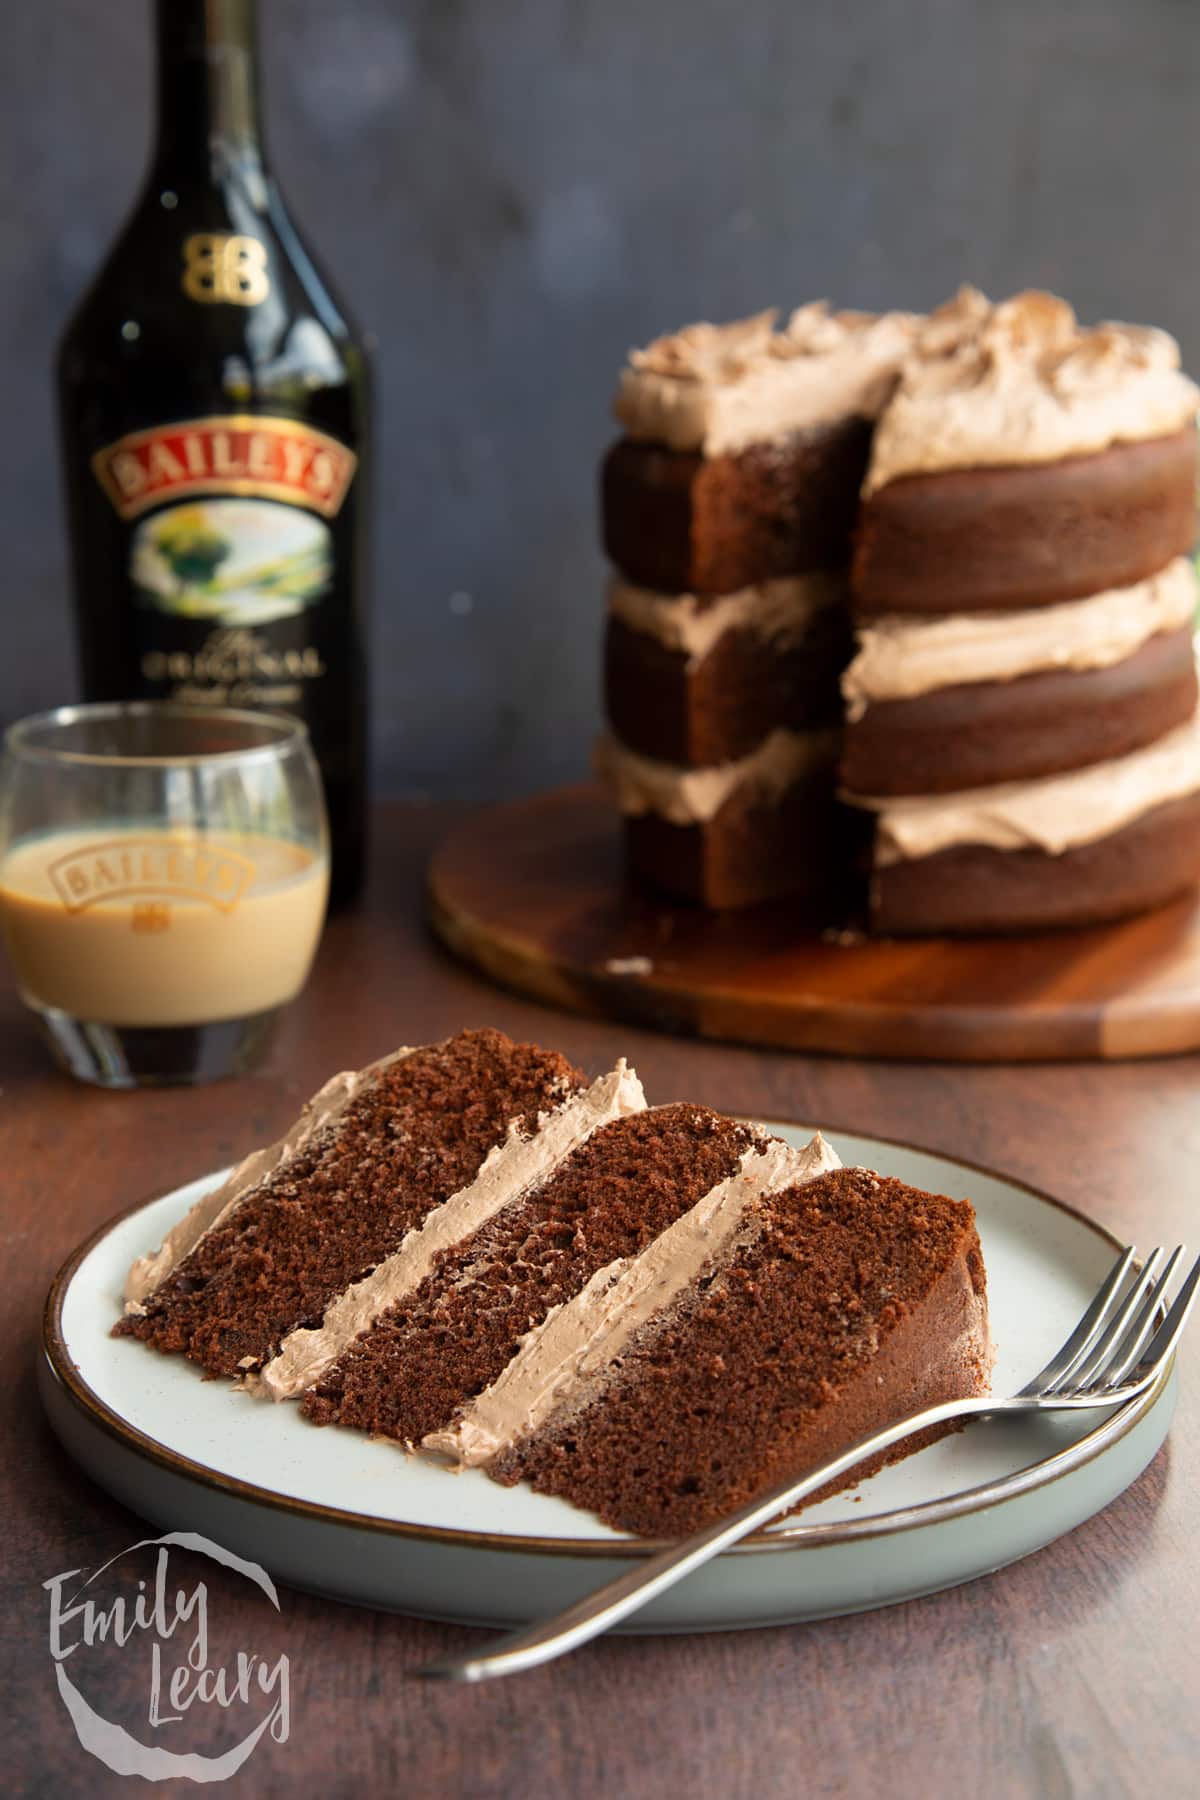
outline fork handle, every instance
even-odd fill
[[[949,1401],[927,1408],[860,1440],[818,1468],[778,1486],[697,1533],[669,1546],[550,1619],[539,1621],[498,1638],[488,1652],[439,1660],[411,1672],[422,1677],[474,1683],[536,1667],[580,1646],[628,1616],[749,1533],[869,1457],[887,1449],[916,1431],[958,1419],[1007,1410],[1004,1401],[987,1396]]]

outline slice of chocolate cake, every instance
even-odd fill
[[[971,1208],[842,1166],[820,1135],[798,1150],[760,1128],[684,1102],[647,1110],[637,1078],[623,1061],[590,1085],[560,1055],[478,1030],[333,1078],[280,1143],[252,1155],[130,1272],[128,1311],[115,1332],[184,1354],[253,1395],[297,1399],[309,1420],[352,1427],[573,1500],[622,1528],[657,1533],[689,1530],[786,1473],[811,1465],[876,1425],[925,1402],[983,1391],[989,1365],[983,1268]]]
[[[424,1281],[401,1302],[383,1314],[306,1392],[301,1409],[314,1422],[350,1425],[413,1445],[441,1427],[500,1375],[525,1338],[615,1259],[637,1257],[678,1218],[718,1191],[791,1181],[831,1160],[823,1145],[804,1153],[702,1107],[680,1104],[647,1110],[599,1129],[542,1184],[500,1211],[481,1230],[438,1255]]]
[[[690,1533],[788,1477],[801,1475],[876,1429],[926,1405],[987,1392],[991,1361],[984,1268],[971,1207],[856,1169],[822,1173],[800,1185],[725,1186],[678,1220],[639,1256],[613,1261],[528,1339],[495,1382],[426,1443],[429,1451],[584,1506],[618,1528],[653,1537]],[[915,1437],[847,1477],[841,1486],[943,1434]]]
[[[397,1256],[403,1249],[406,1272],[426,1267],[441,1245],[458,1241],[570,1154],[600,1125],[645,1107],[639,1082],[623,1064],[590,1087],[564,1057],[487,1030],[464,1032],[440,1045],[400,1053],[358,1074],[334,1077],[280,1143],[246,1160],[217,1192],[198,1203],[157,1253],[134,1264],[127,1288],[128,1312],[116,1329],[166,1351],[181,1352],[214,1374],[247,1377],[271,1365],[295,1334],[328,1328],[321,1349],[329,1357],[361,1327],[394,1289]]]

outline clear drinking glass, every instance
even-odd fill
[[[320,937],[329,887],[328,833],[320,779],[303,724],[284,715],[130,702],[65,708],[21,721],[7,731],[0,774],[0,922],[22,999],[40,1019],[57,1059],[82,1080],[112,1087],[198,1082],[247,1069],[265,1052],[278,1013],[303,987]]]

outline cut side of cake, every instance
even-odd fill
[[[672,765],[639,755],[610,735],[596,746],[595,765],[622,809],[631,862],[638,872],[669,891],[684,892],[714,908],[735,908],[792,893],[817,916],[843,897],[852,860],[848,847],[863,835],[860,817],[837,803],[831,779],[842,735],[835,726],[803,731],[777,728],[745,755],[703,769]],[[821,843],[822,855],[813,856],[813,842]]]
[[[840,737],[838,680],[851,649],[845,587],[852,529],[875,417],[893,385],[917,323],[908,315],[841,312],[819,304],[799,309],[782,325],[769,313],[721,326],[698,324],[631,353],[614,406],[625,435],[608,453],[602,475],[603,542],[614,567],[606,642],[605,703],[610,731],[596,763],[625,819],[628,860],[635,873],[662,890],[713,908],[734,908],[792,893],[817,919],[838,913],[854,858],[850,849],[819,858],[805,852],[806,838],[840,837],[835,772]]]
[[[679,1217],[728,1180],[767,1181],[782,1167],[792,1181],[825,1153],[795,1153],[781,1142],[702,1107],[682,1103],[648,1110],[598,1130],[546,1182],[497,1214],[480,1232],[438,1257],[426,1280],[403,1302],[382,1315],[306,1393],[302,1411],[316,1423],[340,1422],[416,1446],[499,1376],[525,1336],[582,1289],[598,1270],[619,1258],[638,1256]]]
[[[651,1537],[684,1535],[833,1457],[863,1436],[934,1403],[987,1392],[991,1363],[984,1269],[972,1208],[857,1169],[838,1169],[796,1185],[728,1193],[685,1216],[637,1258],[610,1265],[524,1345],[493,1386],[426,1443],[431,1451],[592,1510],[613,1527]],[[839,1487],[943,1434],[939,1429],[856,1468]]]
[[[212,1373],[244,1377],[267,1369],[295,1332],[319,1330],[335,1301],[342,1307],[336,1341],[362,1327],[380,1302],[376,1290],[361,1287],[405,1247],[409,1266],[427,1264],[444,1242],[455,1242],[571,1151],[602,1123],[645,1106],[639,1082],[623,1065],[588,1088],[581,1073],[558,1053],[515,1043],[498,1031],[467,1031],[440,1045],[400,1053],[357,1074],[335,1077],[282,1141],[241,1164],[222,1188],[199,1203],[155,1255],[134,1265],[127,1287],[127,1313],[117,1329],[166,1351],[184,1354]]]

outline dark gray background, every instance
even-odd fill
[[[676,324],[824,296],[855,307],[930,306],[968,278],[997,294],[1035,283],[1065,291],[1085,318],[1124,317],[1166,324],[1200,365],[1200,229],[1194,137],[1200,117],[1200,7],[1183,0],[513,0],[266,0],[260,5],[268,141],[291,206],[360,322],[378,338],[379,435],[374,586],[377,780],[383,793],[488,796],[571,777],[583,769],[593,728],[603,572],[595,546],[594,464],[609,435],[607,403],[625,348]],[[6,368],[0,499],[5,594],[0,720],[75,693],[48,378],[53,340],[139,184],[149,129],[149,13],[142,0],[42,0],[4,6],[4,105],[0,112],[0,321]]]

